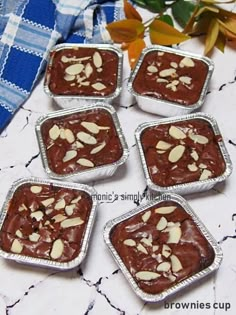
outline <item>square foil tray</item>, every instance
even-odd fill
[[[127,159],[129,155],[129,151],[117,114],[115,110],[112,106],[105,103],[98,103],[93,104],[89,105],[85,105],[78,108],[60,110],[46,114],[42,116],[37,120],[35,128],[39,146],[42,160],[43,166],[48,176],[51,178],[59,180],[86,182],[104,178],[112,176],[119,166],[123,164]],[[95,167],[91,169],[85,170],[63,175],[53,172],[49,166],[49,165],[46,153],[46,148],[44,144],[41,132],[41,127],[44,122],[52,118],[57,118],[69,115],[96,109],[101,109],[105,110],[112,116],[113,122],[120,140],[123,151],[121,158],[116,162]]]
[[[200,112],[198,113],[194,113],[187,115],[168,118],[159,119],[158,121],[151,122],[147,122],[139,125],[135,132],[135,137],[141,161],[144,174],[148,187],[153,191],[161,193],[166,193],[170,192],[177,193],[182,195],[187,194],[209,190],[213,188],[217,183],[224,181],[232,174],[233,166],[230,157],[223,140],[218,141],[219,148],[225,163],[225,169],[224,173],[220,176],[214,178],[210,178],[205,180],[173,185],[164,187],[158,185],[153,182],[150,176],[143,149],[141,142],[141,134],[145,129],[153,126],[157,126],[161,124],[165,124],[177,122],[186,121],[192,119],[201,119],[207,121],[211,126],[216,137],[221,135],[217,122],[212,116],[204,113]]]
[[[82,106],[86,104],[88,105],[98,101],[102,102],[111,103],[118,97],[121,91],[122,85],[123,58],[123,52],[118,48],[113,45],[105,44],[84,44],[68,43],[58,44],[58,45],[54,46],[50,52],[50,56],[46,70],[45,74],[44,83],[44,92],[50,97],[55,100],[60,107],[65,109],[75,107]],[[114,52],[118,58],[117,81],[117,87],[113,93],[106,96],[67,95],[59,95],[52,93],[49,87],[50,79],[51,78],[50,69],[53,63],[53,57],[54,53],[61,50],[72,49],[76,49],[81,48],[94,48],[100,50],[105,50]]]
[[[42,179],[34,177],[24,178],[18,180],[14,182],[9,190],[2,208],[0,215],[0,230],[2,229],[8,210],[9,204],[16,190],[21,186],[28,183],[38,185],[52,185],[56,187],[61,187],[63,188],[76,190],[85,192],[91,197],[92,203],[92,207],[90,212],[81,247],[78,256],[74,259],[70,261],[66,262],[61,262],[39,258],[18,254],[7,252],[0,248],[0,256],[6,259],[15,261],[15,262],[33,266],[40,267],[50,268],[58,270],[68,270],[77,267],[84,259],[86,255],[88,249],[89,243],[90,238],[95,219],[98,203],[96,199],[96,193],[95,189],[89,186],[82,184],[78,184],[58,181],[46,179]]]
[[[157,45],[153,45],[144,49],[141,54],[138,61],[129,78],[128,83],[128,90],[136,99],[138,106],[144,111],[159,115],[168,117],[180,115],[188,114],[200,108],[204,103],[209,84],[214,68],[214,64],[212,60],[207,57],[199,55],[189,52],[167,47]],[[196,60],[200,60],[206,64],[208,68],[208,72],[201,92],[198,101],[195,103],[187,106],[177,103],[162,99],[158,99],[154,97],[149,96],[145,96],[138,93],[133,89],[133,83],[145,56],[149,53],[154,51],[166,52],[185,57],[188,57]]]
[[[148,203],[140,206],[122,215],[107,222],[104,228],[104,240],[110,251],[113,257],[116,262],[135,293],[143,300],[147,302],[160,302],[173,294],[178,292],[192,284],[207,276],[218,269],[221,263],[223,258],[223,254],[221,249],[217,242],[209,232],[192,209],[184,198],[176,194],[163,194],[159,197]],[[157,294],[150,294],[145,292],[140,288],[138,286],[133,277],[123,262],[121,258],[114,247],[111,241],[111,235],[114,227],[118,224],[125,221],[130,218],[141,212],[148,209],[153,206],[157,205],[164,201],[171,201],[175,202],[181,206],[191,217],[198,228],[202,234],[206,239],[212,248],[215,256],[213,261],[211,265],[197,273],[185,279],[162,292]]]

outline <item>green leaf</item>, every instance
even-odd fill
[[[153,12],[160,13],[165,7],[165,0],[134,0],[135,3]]]
[[[174,26],[173,20],[171,16],[167,14],[161,16],[157,19],[160,20],[172,26]]]
[[[185,27],[193,12],[196,6],[191,2],[183,0],[178,0],[180,1],[176,1],[172,6],[172,13],[177,22],[183,27]]]

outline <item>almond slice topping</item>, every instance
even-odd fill
[[[169,135],[175,139],[185,139],[186,137],[186,135],[181,129],[174,126],[171,126],[169,129]]]
[[[65,207],[65,211],[68,216],[71,216],[72,215],[74,210],[76,206],[76,203],[69,205]]]
[[[31,219],[32,218],[35,218],[37,222],[38,221],[42,220],[42,219],[44,215],[43,212],[39,210],[40,211],[36,211],[30,214]]]
[[[11,246],[11,252],[18,254],[20,254],[22,252],[23,248],[23,246],[18,239],[14,239],[14,240]]]
[[[73,133],[70,129],[65,129],[65,136],[66,140],[70,143],[73,143],[75,141],[75,137]]]
[[[32,242],[38,242],[39,238],[40,238],[40,234],[36,233],[31,233],[33,234],[29,235],[29,240]]]
[[[154,73],[158,72],[158,70],[156,66],[152,65],[151,65],[147,67],[147,70],[152,73]]]
[[[52,140],[56,140],[59,136],[60,135],[60,131],[59,127],[55,124],[53,126],[49,131],[49,136]]]
[[[104,140],[100,145],[94,148],[90,151],[90,154],[95,154],[99,152],[106,146],[106,142]]]
[[[25,204],[23,204],[19,206],[18,210],[19,212],[27,210],[27,206],[26,208]]]
[[[52,259],[56,259],[60,258],[63,253],[64,249],[64,244],[62,240],[60,239],[58,239],[54,241],[50,255]]]
[[[195,163],[195,162],[191,164],[188,164],[187,166],[188,170],[192,172],[194,172],[198,170],[198,168]]]
[[[176,69],[171,68],[169,69],[165,69],[161,71],[160,71],[159,75],[161,76],[159,77],[166,77],[171,76],[176,73]]]
[[[53,223],[56,223],[64,221],[66,218],[67,220],[67,217],[61,214],[59,214],[55,215],[53,218],[52,216],[52,220],[56,221]]]
[[[93,55],[93,62],[96,68],[100,68],[101,67],[103,62],[102,63],[102,58],[99,52],[95,52]]]
[[[171,266],[172,265],[168,262],[163,262],[158,265],[156,270],[162,272],[168,272],[170,270]]]
[[[179,271],[183,269],[183,267],[179,259],[176,255],[171,255],[170,258],[171,262],[172,270],[174,273]]]
[[[77,151],[73,150],[69,150],[69,152],[68,150],[62,160],[64,163],[69,161],[76,157],[77,155]]]
[[[151,211],[149,210],[150,211],[146,211],[142,216],[142,218],[143,222],[147,222],[149,219],[151,215]]]
[[[139,243],[137,246],[137,248],[139,251],[145,253],[143,254],[148,254],[147,250],[146,249],[143,245]]]
[[[74,64],[69,66],[65,69],[65,73],[69,75],[77,75],[83,71],[84,67],[84,65],[79,63],[78,64]]]
[[[23,233],[18,229],[15,233],[16,236],[20,238],[22,238],[23,237]]]
[[[46,207],[52,204],[55,200],[55,198],[49,198],[47,199],[46,199],[40,202],[45,206]]]
[[[89,167],[93,167],[95,166],[93,162],[85,158],[81,158],[75,162],[79,164],[82,166]]]
[[[132,239],[127,239],[123,241],[123,244],[129,246],[133,247],[136,246],[136,242]]]
[[[59,200],[56,204],[54,208],[56,209],[54,210],[57,210],[64,209],[66,205],[65,199],[63,198]]]
[[[160,142],[159,140],[156,146],[156,149],[161,150],[168,150],[172,145],[164,141],[160,140]]]
[[[200,135],[196,135],[192,133],[190,133],[189,136],[190,139],[194,141],[194,143],[205,144],[207,144],[209,141],[207,137]]]
[[[181,145],[178,145],[176,146],[171,150],[169,154],[168,159],[171,163],[174,163],[180,160],[182,157],[185,151],[185,146]]]
[[[96,123],[91,122],[87,122],[85,121],[81,123],[82,126],[90,132],[96,134],[100,133],[99,132],[99,128]]]
[[[171,255],[171,251],[172,251],[170,247],[168,245],[164,244],[163,243],[162,251],[162,255],[166,258],[167,258]]]
[[[194,67],[195,65],[194,61],[190,58],[188,57],[184,57],[180,62],[180,64],[179,64],[181,68],[186,67]]]
[[[71,201],[71,204],[75,204],[79,202],[81,200],[81,196],[79,196],[77,197]]]
[[[37,194],[41,192],[42,191],[42,187],[40,186],[31,186],[30,189],[32,193]]]
[[[169,237],[167,241],[168,245],[170,243],[176,244],[180,242],[179,241],[181,237],[182,233],[181,228],[177,226],[173,226],[173,227],[169,229]]]
[[[167,221],[165,217],[161,217],[161,218],[157,224],[156,227],[157,230],[160,231],[165,229],[167,225]]]
[[[199,157],[198,153],[194,150],[193,150],[190,155],[191,155],[192,158],[196,161],[198,161]]]
[[[85,74],[88,79],[93,72],[93,69],[90,63],[87,63],[85,67]]]
[[[88,144],[92,145],[97,144],[97,142],[96,138],[89,134],[81,131],[82,132],[78,132],[77,134],[77,138],[82,142],[86,144]]]
[[[74,217],[76,218],[67,219],[61,222],[61,227],[64,228],[72,227],[80,225],[81,225],[85,222],[79,217]]]
[[[136,273],[135,276],[138,280],[149,281],[154,280],[160,277],[160,274],[156,273],[157,272],[145,271],[140,271]]]
[[[76,76],[74,75],[70,75],[66,74],[64,77],[64,80],[67,81],[71,81],[75,80]]]
[[[99,82],[92,84],[92,86],[95,90],[100,91],[106,88],[106,86],[102,83]]]
[[[160,207],[156,209],[155,208],[155,213],[164,214],[168,214],[173,212],[178,207],[174,206],[168,206],[164,207]]]
[[[206,180],[210,177],[212,176],[212,172],[210,170],[204,169],[203,170],[199,179],[200,181],[205,180]]]

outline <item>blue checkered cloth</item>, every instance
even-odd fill
[[[65,42],[108,43],[110,39],[105,27],[107,23],[123,18],[122,0],[54,0],[0,0],[0,132],[7,126],[16,111],[24,102],[28,98],[40,75],[45,68],[49,50],[58,42]]]

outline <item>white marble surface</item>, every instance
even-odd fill
[[[208,192],[185,196],[190,204],[222,247],[224,255],[223,262],[218,272],[167,300],[168,303],[178,303],[170,309],[165,309],[164,304],[152,305],[143,302],[136,296],[113,260],[104,243],[102,234],[104,225],[107,221],[128,211],[138,204],[146,202],[145,197],[135,202],[131,200],[121,201],[120,194],[142,194],[146,192],[146,186],[137,151],[134,138],[134,131],[140,123],[157,119],[161,117],[143,112],[139,109],[130,95],[126,92],[126,83],[129,71],[126,59],[124,69],[124,87],[120,103],[115,106],[130,149],[130,156],[126,164],[120,168],[112,178],[91,183],[100,194],[112,194],[112,201],[104,200],[99,207],[88,253],[82,265],[73,271],[61,272],[26,266],[0,259],[0,315],[37,315],[41,314],[50,315],[62,315],[103,314],[110,315],[123,314],[127,315],[178,314],[236,314],[235,288],[236,284],[236,196],[235,192],[236,178],[235,171],[226,183],[220,184]],[[0,136],[0,204],[2,204],[9,188],[13,181],[19,178],[31,176],[46,177],[42,165],[34,129],[35,122],[41,114],[60,109],[43,93],[42,80],[35,89],[30,98],[18,112],[8,127]],[[235,125],[236,117],[236,77],[235,48],[231,43],[223,54],[216,50],[212,56],[215,63],[215,69],[206,100],[202,110],[213,115],[217,120],[223,135],[233,163],[236,164],[236,129]],[[181,49],[193,51],[197,53],[202,53],[203,45],[196,39],[180,45]],[[205,307],[200,309],[185,310],[179,303],[204,303]],[[215,309],[214,307],[231,307],[227,311],[223,309]],[[206,303],[210,303],[210,308],[206,309]],[[118,193],[118,200],[114,197]]]

